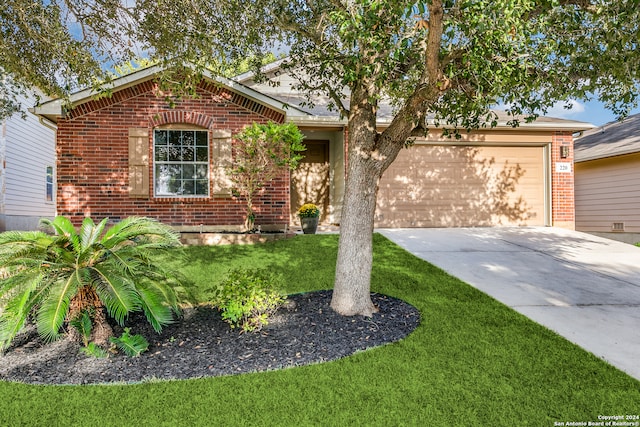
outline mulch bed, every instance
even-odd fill
[[[31,324],[18,336],[4,355],[0,355],[0,379],[34,384],[72,384],[127,383],[158,379],[186,379],[271,370],[335,360],[365,349],[400,340],[416,328],[420,320],[420,313],[414,307],[400,300],[379,294],[372,294],[372,300],[380,310],[370,318],[361,316],[347,317],[338,315],[329,306],[332,291],[319,291],[289,296],[287,304],[276,313],[261,331],[253,333],[241,333],[224,322],[217,310],[204,306],[186,310],[182,319],[164,328],[161,334],[154,333],[141,313],[134,313],[127,322],[132,334],[140,334],[146,337],[150,344],[148,351],[134,358],[116,354],[104,359],[93,358],[80,353],[80,344],[65,339],[45,345],[39,337]],[[114,332],[119,336],[123,329],[115,325]]]

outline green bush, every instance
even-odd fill
[[[281,279],[266,270],[234,269],[229,272],[227,278],[219,283],[214,290],[213,305],[222,312],[222,318],[230,324],[232,328],[241,327],[243,332],[252,332],[260,329],[268,323],[268,319],[284,302],[286,298],[279,290]]]
[[[78,230],[68,218],[58,216],[53,220],[42,220],[43,225],[50,229],[50,233],[39,231],[11,231],[0,233],[0,267],[4,276],[0,281],[0,352],[8,348],[16,334],[22,329],[30,316],[34,316],[39,334],[48,341],[60,338],[65,322],[70,322],[79,332],[84,344],[94,340],[99,345],[106,343],[113,332],[107,321],[108,315],[122,326],[130,312],[143,311],[148,321],[157,332],[173,321],[173,315],[180,312],[179,301],[185,297],[184,284],[180,277],[157,263],[154,258],[157,253],[180,246],[179,235],[168,226],[149,218],[139,217],[127,218],[107,229],[108,218],[97,223],[86,217]]]

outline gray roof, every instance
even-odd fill
[[[328,108],[330,100],[326,95],[314,95],[309,99],[308,94],[300,92],[294,88],[298,82],[289,69],[285,69],[281,66],[289,59],[285,58],[267,65],[262,70],[267,80],[259,83],[254,80],[254,72],[247,72],[234,77],[233,80],[274,99],[278,100],[308,114],[307,118],[301,117],[294,121],[298,124],[312,124],[312,122],[321,122],[327,124],[341,123],[346,124],[345,120],[339,118],[339,112]],[[594,128],[591,123],[545,116],[538,117],[533,123],[526,123],[525,116],[517,116],[521,129],[546,131],[551,130],[576,132]],[[378,105],[377,116],[378,124],[383,126],[391,121],[396,113],[388,98],[383,98]],[[492,110],[497,116],[498,128],[513,128],[509,123],[514,117],[501,110]],[[433,120],[428,118],[427,127],[438,127]],[[343,104],[348,108],[350,100],[344,99]],[[347,88],[344,93],[348,93]],[[308,105],[310,100],[312,105]]]
[[[307,95],[294,89],[297,82],[294,76],[282,69],[282,63],[288,59],[286,58],[265,66],[264,73],[270,82],[256,83],[253,73],[247,72],[231,79],[215,76],[205,70],[204,77],[259,103],[266,106],[285,113],[287,120],[303,126],[333,127],[346,125],[346,119],[340,117],[339,112],[328,108],[330,101],[328,97],[316,95],[311,99],[313,106],[308,105]],[[532,123],[524,123],[524,117],[520,117],[520,128],[539,131],[558,130],[574,132],[593,128],[592,124],[578,121],[546,117],[540,117]],[[107,86],[114,92],[154,78],[163,68],[159,65],[155,65],[115,79]],[[34,107],[32,112],[54,123],[65,114],[63,99],[54,99]],[[394,112],[389,100],[382,100],[377,111],[378,125],[383,126],[393,120]],[[70,98],[71,103],[76,106],[94,99],[95,92],[90,88],[73,93]],[[498,117],[497,128],[512,128],[508,122],[514,118],[501,111],[495,111]],[[432,120],[427,120],[428,127],[436,127]],[[348,100],[344,100],[343,104],[348,107]]]
[[[575,140],[575,162],[581,162],[629,154],[640,152],[640,114],[636,114],[628,117],[622,122],[611,122],[595,129],[586,132],[580,137]]]

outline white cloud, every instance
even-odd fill
[[[585,104],[582,103],[576,100],[572,100],[565,101],[560,101],[556,102],[553,106],[549,108],[545,115],[550,117],[563,118],[572,118],[575,116],[585,112]],[[569,106],[572,108],[565,108]]]

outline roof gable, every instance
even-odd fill
[[[70,101],[74,108],[79,110],[94,109],[96,105],[100,106],[112,104],[128,97],[147,92],[153,87],[153,82],[158,74],[165,69],[159,65],[155,65],[118,78],[106,85],[106,89],[113,94],[109,97],[100,97],[98,93],[92,89],[87,89],[73,93],[70,97]],[[238,104],[254,111],[260,110],[260,106],[277,111],[288,116],[304,116],[308,114],[301,110],[286,103],[259,92],[240,83],[221,77],[213,75],[205,70],[203,77],[209,84],[227,89],[236,96],[232,96]],[[54,99],[33,108],[32,113],[42,116],[55,123],[66,114],[64,107],[64,99]]]

